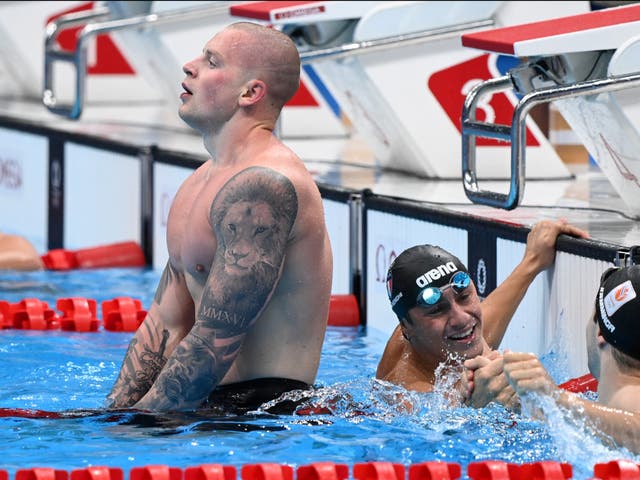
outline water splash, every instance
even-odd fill
[[[589,478],[592,474],[595,463],[603,463],[622,458],[635,459],[636,462],[640,461],[640,455],[635,456],[628,450],[617,445],[615,441],[597,428],[588,418],[584,417],[584,410],[580,408],[569,409],[558,405],[551,396],[533,392],[521,397],[522,412],[524,416],[535,418],[544,418],[544,424],[554,445],[559,457],[572,464],[576,468],[583,471],[579,473],[574,472],[574,478]],[[582,398],[593,399],[593,394]]]

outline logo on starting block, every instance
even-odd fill
[[[483,81],[502,75],[517,64],[518,60],[514,58],[489,54],[485,54],[436,72],[428,78],[428,87],[461,135],[461,114],[466,97],[473,87]],[[504,91],[480,99],[476,111],[476,121],[506,125],[511,125],[516,99],[514,92],[512,101]],[[476,137],[477,146],[509,146],[505,142],[483,137]],[[526,133],[526,146],[536,146],[540,144],[528,127]]]

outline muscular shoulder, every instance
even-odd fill
[[[240,171],[231,177],[219,191],[213,200],[211,211],[211,215],[214,225],[220,222],[220,217],[225,215],[232,210],[238,213],[243,209],[245,213],[255,215],[261,212],[265,214],[267,209],[271,215],[284,217],[289,220],[295,219],[298,208],[297,192],[291,180],[284,174],[274,169],[262,166],[251,166]]]
[[[377,378],[384,379],[393,371],[400,361],[402,357],[404,349],[404,340],[402,337],[400,326],[396,326],[396,328],[390,337],[386,345],[378,365],[376,375]]]
[[[404,362],[399,362],[392,369],[387,372],[385,376],[377,376],[377,378],[402,387],[407,390],[423,393],[433,391],[433,385],[427,380],[418,375],[416,375],[414,370]]]

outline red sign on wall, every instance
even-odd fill
[[[428,87],[458,130],[461,135],[461,117],[463,105],[469,91],[480,82],[494,78],[488,65],[492,57],[486,54],[433,73],[428,80]],[[511,125],[514,111],[514,106],[505,93],[494,93],[492,96],[487,96],[478,103],[476,111],[476,121],[494,123],[504,125]],[[509,146],[509,144],[493,139],[481,137],[476,137],[476,146]],[[538,146],[539,142],[527,127],[526,136],[526,146]]]

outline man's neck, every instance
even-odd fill
[[[229,124],[218,133],[212,133],[203,136],[203,143],[214,163],[228,165],[235,163],[238,158],[245,158],[244,152],[256,147],[258,151],[263,150],[264,142],[268,142],[273,135],[273,131],[261,124],[252,124],[250,128],[238,128]]]
[[[640,411],[640,405],[637,399],[640,398],[640,371],[629,369],[621,370],[613,358],[608,361],[602,363],[601,369],[598,381],[598,401],[604,405],[614,408],[637,412]]]

